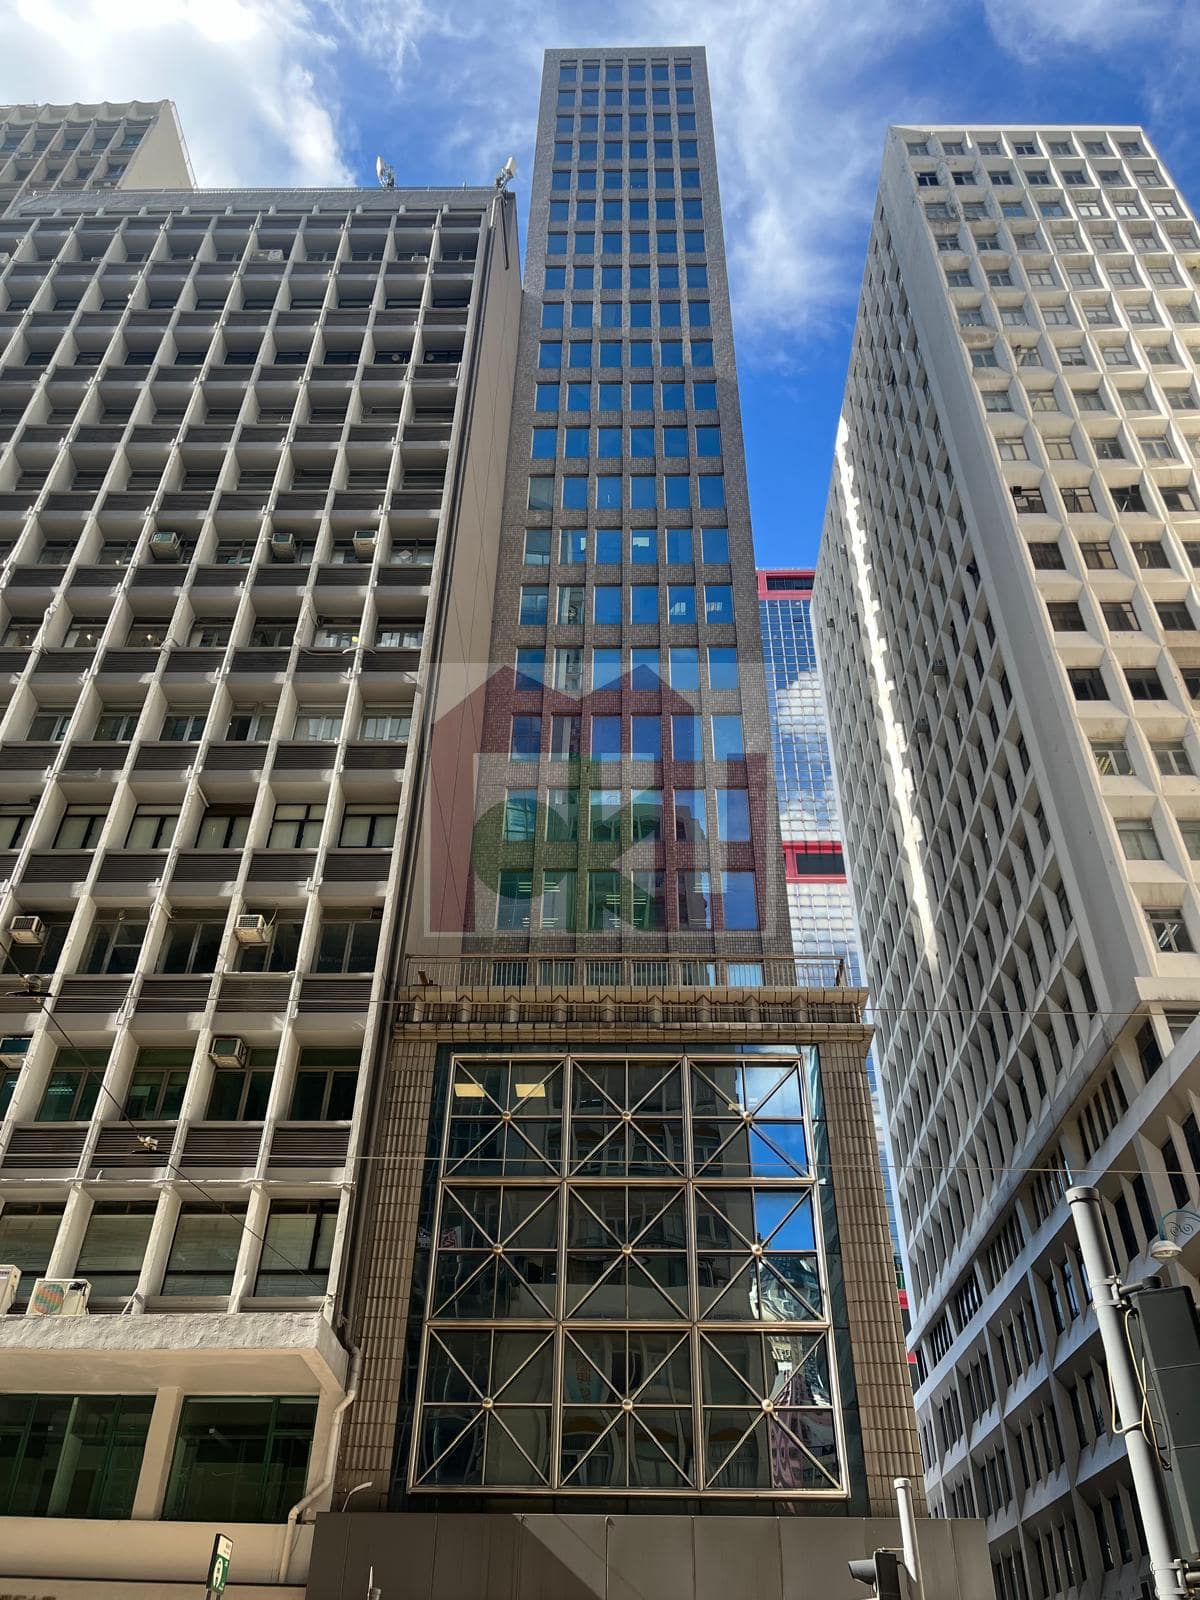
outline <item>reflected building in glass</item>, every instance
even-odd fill
[[[812,620],[813,570],[759,570],[758,593],[789,918],[794,951],[803,957],[840,957],[846,964],[850,982],[862,983],[862,963],[852,897],[843,854],[841,818],[830,747],[829,722]],[[867,1069],[902,1305],[907,1310],[892,1182],[873,1054],[868,1053]]]

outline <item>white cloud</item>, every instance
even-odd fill
[[[1170,26],[1173,18],[1182,18],[1184,8],[1179,0],[983,0],[984,13],[994,38],[1002,48],[1021,58],[1031,58],[1047,50],[1061,51],[1083,49],[1093,52],[1105,52],[1133,38],[1147,37],[1147,30]]]
[[[0,25],[7,43],[0,64],[0,100],[60,102],[172,98],[176,103],[199,184],[208,186],[343,183],[350,179],[338,138],[334,41],[299,0],[0,0]]]

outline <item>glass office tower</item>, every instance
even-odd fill
[[[844,959],[851,983],[862,983],[862,966],[852,900],[843,857],[841,821],[830,747],[828,717],[812,623],[812,570],[759,570],[758,579],[759,606],[789,916],[794,949],[799,956]],[[906,1309],[893,1192],[873,1057],[868,1053],[867,1068],[892,1238],[899,1278],[902,1309]]]
[[[356,1514],[329,1520],[314,1559],[313,1595],[336,1595],[410,1550],[404,1582],[442,1590],[447,1560],[490,1561],[526,1585],[556,1543],[556,1582],[600,1584],[594,1557],[640,1584],[670,1556],[660,1592],[694,1592],[697,1549],[760,1550],[768,1589],[784,1581],[783,1529],[804,1526],[809,1548],[841,1551],[854,1514],[894,1508],[894,1475],[918,1470],[894,1276],[864,1068],[863,993],[839,981],[837,959],[799,960],[790,952],[709,92],[701,49],[549,51],[543,84],[487,686],[446,725],[473,757],[474,835],[461,838],[453,812],[468,777],[451,752],[430,764],[428,825],[439,846],[407,928],[391,1079],[379,1126],[353,1338],[364,1349],[363,1389],[347,1420],[337,1482]]]

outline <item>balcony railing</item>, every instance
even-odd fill
[[[620,989],[707,991],[714,989],[741,991],[760,989],[823,989],[852,987],[844,960],[839,957],[804,957],[787,954],[741,960],[725,956],[650,955],[644,956],[619,955],[498,954],[449,958],[412,956],[404,958],[400,980],[409,988],[462,992],[488,990],[509,993],[515,990]]]

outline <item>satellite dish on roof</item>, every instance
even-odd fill
[[[376,176],[380,186],[386,189],[395,189],[395,168],[386,163],[382,155],[376,156],[375,168]]]

